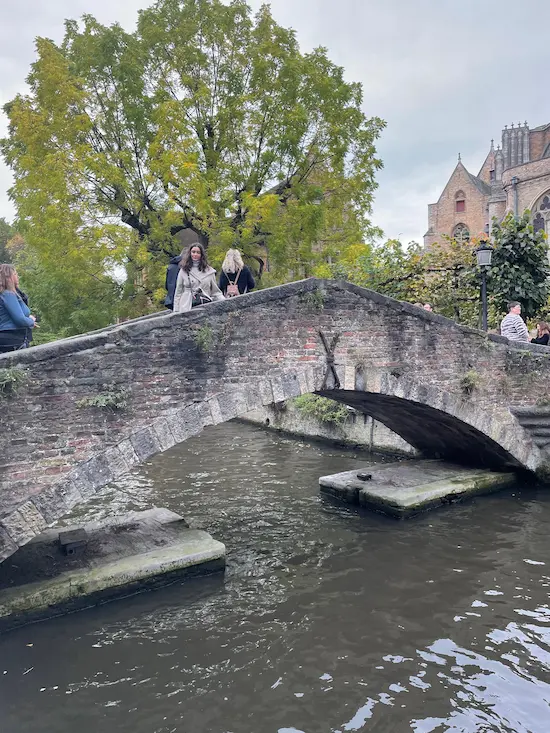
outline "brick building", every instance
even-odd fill
[[[501,220],[509,210],[519,215],[526,209],[530,210],[535,230],[543,230],[550,235],[550,123],[531,129],[526,124],[517,126],[505,127],[502,133],[502,143],[495,148],[492,140],[489,152],[477,176],[468,172],[460,158],[437,203],[428,205],[429,228],[424,237],[424,245],[428,247],[437,242],[445,235],[465,240],[491,229],[493,219]]]

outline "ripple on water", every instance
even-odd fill
[[[166,733],[342,733],[349,731],[403,732],[548,733],[550,691],[550,615],[546,569],[550,502],[543,492],[517,491],[491,496],[402,523],[356,510],[319,497],[317,477],[361,465],[349,452],[293,440],[234,422],[208,430],[104,491],[95,504],[78,510],[77,517],[85,520],[128,509],[167,506],[224,541],[228,550],[227,576],[200,579],[22,629],[0,638],[0,699],[3,733],[81,732]]]

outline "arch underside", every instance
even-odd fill
[[[523,468],[517,459],[492,439],[472,426],[449,414],[424,404],[402,398],[384,394],[344,390],[320,390],[317,394],[339,401],[365,414],[382,423],[427,457],[444,459],[453,462],[471,466],[493,469],[514,469]]]

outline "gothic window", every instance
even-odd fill
[[[533,209],[533,225],[535,232],[540,231],[544,231],[548,234],[550,234],[550,191],[540,197]]]
[[[460,223],[453,229],[452,236],[457,242],[462,243],[469,242],[470,238],[469,230],[465,224]]]
[[[496,179],[495,170],[490,170],[490,183],[495,182]]]
[[[537,213],[533,221],[533,227],[535,232],[542,231],[546,230],[545,229],[545,221],[540,212],[538,213]]]

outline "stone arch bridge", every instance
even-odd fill
[[[447,319],[344,282],[309,279],[214,304],[185,314],[163,313],[1,357],[0,370],[22,370],[24,381],[12,395],[0,394],[0,561],[82,501],[89,501],[99,489],[157,453],[201,432],[204,427],[238,417],[259,406],[313,392],[337,399],[380,420],[424,454],[491,468],[511,467],[545,475],[550,461],[545,446],[550,443],[550,410],[536,404],[547,395],[550,372],[550,349],[526,344],[513,346],[505,339],[460,326]],[[115,410],[98,406],[111,401]]]

